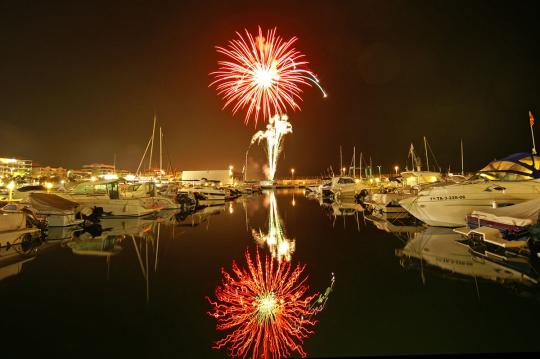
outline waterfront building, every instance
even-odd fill
[[[22,177],[26,177],[32,175],[32,160],[25,160],[21,159],[9,158],[0,157],[0,178]]]

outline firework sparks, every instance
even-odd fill
[[[302,347],[303,340],[314,332],[307,327],[313,327],[317,322],[311,318],[323,309],[326,299],[332,288],[327,289],[324,295],[306,295],[309,288],[306,282],[307,276],[301,277],[305,266],[297,265],[293,270],[289,262],[276,262],[268,255],[262,264],[257,250],[254,262],[247,250],[245,255],[248,269],[240,269],[233,260],[232,275],[221,269],[224,277],[222,285],[216,288],[216,302],[208,299],[213,308],[208,314],[217,319],[217,330],[233,330],[230,334],[215,343],[214,349],[228,348],[228,354],[232,357],[245,357],[251,354],[251,358],[276,358],[287,357],[295,352],[303,357],[307,356]]]
[[[283,136],[289,133],[292,133],[292,127],[286,115],[281,116],[275,115],[269,119],[269,122],[265,131],[259,131],[252,137],[251,144],[256,143],[254,142],[260,143],[261,140],[265,139],[267,144],[266,148],[269,170],[267,176],[269,180],[273,180],[276,172],[279,153],[281,153]]]
[[[259,26],[258,36],[254,36],[245,29],[246,37],[237,32],[238,38],[229,42],[228,48],[216,47],[217,51],[226,56],[228,60],[218,61],[219,69],[211,74],[216,78],[209,86],[216,86],[218,93],[225,100],[224,109],[231,104],[233,114],[242,109],[246,109],[245,124],[249,122],[250,117],[254,118],[256,124],[260,114],[265,118],[286,113],[286,109],[301,110],[297,101],[301,101],[302,85],[316,85],[322,92],[324,97],[327,96],[314,73],[307,69],[308,62],[304,60],[305,56],[292,46],[297,40],[296,36],[287,41],[276,34],[276,28],[268,30],[265,37]]]
[[[270,206],[268,222],[268,233],[263,233],[262,230],[256,231],[252,229],[252,234],[255,240],[261,245],[267,245],[273,258],[276,258],[279,262],[283,259],[290,262],[292,253],[295,251],[295,241],[285,237],[278,211],[276,198],[274,192],[271,192],[269,196],[269,202]]]

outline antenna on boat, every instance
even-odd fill
[[[427,141],[425,136],[423,137],[424,141],[425,152],[426,160],[426,164],[427,170],[429,173],[429,161],[427,149]]]
[[[361,180],[362,178],[362,157],[363,153],[361,151],[360,155],[359,166],[359,174]]]
[[[535,141],[533,128],[534,122],[534,118],[531,111],[529,111],[530,127],[531,131],[532,143],[533,145],[532,150],[532,154],[535,155],[537,154],[535,146]]]
[[[356,157],[355,146],[353,146],[353,178],[357,177],[356,176]]]
[[[463,147],[463,141],[461,138],[461,175],[464,176],[464,164]]]

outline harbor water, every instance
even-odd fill
[[[240,198],[224,205],[208,207],[193,213],[166,212],[156,219],[108,219],[88,232],[50,231],[48,240],[33,247],[11,248],[11,257],[0,256],[0,327],[3,357],[12,358],[33,354],[81,357],[223,358],[227,356],[227,348],[213,349],[213,344],[231,331],[218,331],[210,302],[223,279],[222,268],[230,273],[233,260],[245,268],[245,251],[269,255],[269,245],[259,240],[276,222],[287,244],[281,260],[305,265],[309,293],[324,292],[335,275],[335,283],[323,310],[316,315],[312,334],[304,340],[303,349],[309,357],[341,357],[381,355],[528,352],[540,351],[537,328],[540,317],[540,294],[535,261],[515,261],[512,266],[471,255],[468,249],[454,240],[460,238],[450,230],[410,226],[387,231],[377,228],[357,206],[326,205],[305,196],[302,190],[279,190]]]

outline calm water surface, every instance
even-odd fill
[[[306,198],[301,191],[277,191],[274,198],[269,194],[243,198],[187,216],[170,213],[157,220],[103,220],[102,232],[78,234],[72,239],[71,233],[50,233],[58,240],[50,240],[23,255],[2,248],[0,267],[0,326],[3,357],[20,357],[35,353],[65,356],[180,358],[223,358],[227,351],[211,349],[212,343],[226,335],[216,329],[216,320],[207,313],[212,309],[205,297],[215,298],[215,289],[222,281],[221,267],[230,272],[233,259],[243,266],[245,249],[268,254],[268,245],[258,245],[256,237],[268,232],[269,218],[279,218],[287,242],[292,263],[305,263],[311,292],[323,292],[330,284],[331,274],[335,273],[335,285],[324,310],[316,316],[315,333],[305,340],[304,349],[310,357],[344,357],[348,356],[523,351],[540,351],[536,324],[540,318],[540,297],[530,263],[524,261],[513,268],[471,256],[466,248],[454,242],[456,236],[444,229],[404,227],[393,233],[379,229],[352,206],[321,206],[318,201]]]

